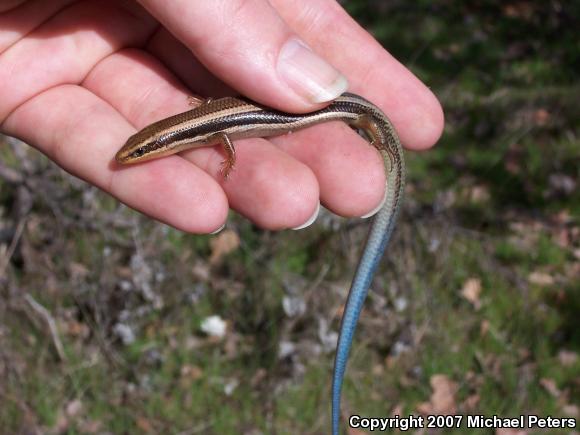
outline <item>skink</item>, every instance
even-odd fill
[[[232,141],[239,138],[275,136],[333,120],[340,120],[365,133],[371,144],[381,153],[387,175],[386,200],[374,219],[350,289],[341,325],[334,366],[332,392],[332,435],[338,435],[339,429],[341,393],[344,375],[353,337],[363,305],[376,269],[392,234],[403,198],[405,171],[402,148],[396,132],[392,124],[379,108],[358,95],[345,93],[321,110],[305,114],[293,114],[277,111],[246,99],[230,97],[206,101],[192,110],[155,122],[130,137],[116,155],[117,163],[131,164],[166,156],[188,149],[219,144],[223,146],[228,156],[223,165],[223,172],[226,177],[235,164],[235,151]]]

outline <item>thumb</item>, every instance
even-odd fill
[[[193,2],[186,0],[176,0],[169,2],[157,0],[140,0],[141,4],[190,49],[197,58],[213,73],[230,86],[253,99],[278,109],[297,112],[310,111],[335,98],[348,88],[348,81],[340,72],[311,50],[291,29],[266,0],[218,0]]]

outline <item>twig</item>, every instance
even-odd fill
[[[326,263],[322,267],[317,275],[313,281],[306,289],[303,293],[305,295],[303,299],[307,307],[312,298],[315,293],[315,291],[320,285],[330,270],[330,266]],[[293,329],[298,321],[302,317],[298,315],[290,318],[284,325],[284,331],[287,335]],[[333,311],[336,312],[336,310]]]
[[[18,171],[0,162],[0,178],[4,179],[7,183],[12,184],[20,184],[24,182],[24,176]]]
[[[13,255],[19,240],[23,232],[26,220],[25,219],[21,219],[18,224],[11,242],[3,258],[0,258],[0,279],[4,274],[6,269]]]
[[[58,334],[56,323],[53,317],[48,310],[34,299],[31,295],[27,293],[24,297],[26,301],[34,311],[42,317],[48,325],[51,335],[54,346],[58,356],[61,361],[66,361],[66,357],[62,343]]]
[[[210,428],[214,425],[214,421],[209,421],[211,422],[201,424],[192,428],[186,430],[178,433],[178,435],[189,435],[206,432]]]

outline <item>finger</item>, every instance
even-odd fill
[[[227,216],[228,208],[227,200],[220,186],[204,172],[182,159],[176,156],[122,171],[111,161],[119,146],[134,130],[119,113],[108,104],[85,89],[75,85],[63,85],[44,92],[23,104],[10,115],[5,123],[7,133],[20,138],[29,143],[37,144],[39,149],[63,168],[110,193],[131,207],[182,230],[195,233],[205,233],[213,231],[222,226]]]
[[[290,2],[283,0],[269,0],[287,23],[318,52],[322,54],[349,78],[350,90],[366,97],[382,108],[394,124],[405,146],[412,149],[425,149],[435,144],[441,134],[443,126],[443,114],[441,106],[432,92],[407,69],[395,59],[367,32],[354,21],[335,0],[310,0],[306,2]]]
[[[185,0],[177,0],[170,2],[155,0],[139,0],[142,4],[190,49],[194,52],[201,62],[226,83],[253,99],[277,108],[293,111],[307,111],[335,98],[347,89],[347,82],[343,75],[311,50],[290,29],[266,0],[214,0],[210,2],[192,2]]]
[[[145,49],[155,57],[161,61],[165,67],[178,77],[182,82],[197,95],[205,97],[217,98],[239,94],[209,71],[191,52],[184,44],[164,28],[160,28],[149,40]]]
[[[0,54],[13,44],[36,28],[73,0],[34,1],[24,0],[14,0],[8,3],[4,0],[0,5]]]
[[[231,207],[260,227],[271,230],[277,230],[300,227],[311,219],[318,209],[319,203],[319,193],[318,180],[310,168],[280,150],[267,140],[258,138],[236,141],[236,164],[228,178],[224,179],[220,170],[224,157],[219,148],[202,148],[182,153],[185,158],[213,175],[227,194]]]
[[[357,217],[364,216],[376,209],[383,199],[385,192],[386,175],[383,161],[378,152],[344,123],[337,122],[330,124],[319,125],[288,135],[272,138],[272,141],[284,151],[309,167],[316,175],[320,188],[320,200],[325,207],[342,216],[349,217]]]
[[[0,4],[0,13],[10,11],[16,8],[24,2],[27,0],[3,0]]]
[[[265,140],[255,139],[236,142],[237,166],[226,181],[219,170],[225,157],[220,147],[206,147],[182,154],[197,170],[201,169],[215,178],[225,191],[232,207],[261,227],[275,229],[296,227],[307,221],[318,207],[318,186],[316,178],[309,168],[281,151]],[[83,85],[114,106],[138,129],[148,124],[171,114],[188,110],[187,99],[188,92],[159,63],[143,52],[133,50],[116,53],[103,61],[91,71]],[[131,170],[149,172],[149,163],[133,166]],[[123,80],[117,80],[118,72],[123,70]],[[166,159],[162,159],[157,162],[161,166]]]
[[[63,10],[53,17],[49,17],[26,37],[16,42],[0,54],[0,123],[21,104],[47,89],[63,84],[80,83],[98,61],[123,46],[141,43],[153,32],[155,25],[154,20],[144,18],[134,12],[118,6],[116,2],[78,2]]]

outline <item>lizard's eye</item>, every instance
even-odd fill
[[[139,148],[133,152],[132,155],[134,157],[139,157],[143,156],[145,152],[143,148]]]

